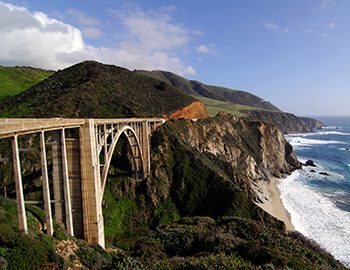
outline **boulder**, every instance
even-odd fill
[[[313,160],[307,160],[305,164],[306,166],[317,167],[314,162]]]
[[[321,175],[330,176],[330,174],[326,172],[320,172],[319,174]]]

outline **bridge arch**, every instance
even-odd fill
[[[135,164],[135,167],[136,171],[138,170],[137,165],[138,164],[137,159],[140,159],[141,163],[141,168],[139,168],[142,172],[143,175],[145,166],[144,161],[142,150],[139,139],[136,132],[132,127],[128,125],[125,125],[118,129],[118,130],[111,140],[112,142],[108,150],[107,158],[106,159],[103,167],[101,179],[102,189],[101,188],[102,194],[104,194],[105,186],[107,181],[108,173],[113,155],[116,146],[122,134],[125,134],[126,137],[128,142],[132,149],[131,153]],[[104,196],[101,196],[101,201],[103,197]],[[137,154],[138,152],[138,156],[136,156]],[[133,139],[134,141],[131,140]]]

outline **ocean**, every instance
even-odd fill
[[[292,223],[296,230],[315,241],[322,247],[347,266],[350,267],[350,117],[316,117],[325,123],[326,127],[314,131],[317,133],[287,135],[286,138],[292,145],[300,161],[304,163],[309,159],[313,160],[317,167],[312,167],[308,166],[296,171],[291,175],[281,181],[278,187],[281,193],[281,198],[284,206],[290,214]]]

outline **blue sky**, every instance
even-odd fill
[[[350,15],[350,0],[271,0],[173,1],[161,0],[125,1],[111,0],[89,1],[45,1],[39,0],[0,2],[0,65],[28,65],[45,68],[59,69],[87,59],[123,66],[132,69],[161,69],[173,71],[188,78],[211,84],[249,91],[271,102],[286,111],[301,115],[350,115]]]

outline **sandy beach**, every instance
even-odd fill
[[[258,205],[273,216],[284,222],[286,226],[287,230],[291,231],[295,230],[292,224],[290,215],[283,205],[280,197],[280,193],[277,186],[281,180],[277,178],[271,178],[269,182],[265,181],[261,181],[257,184],[260,190],[265,198],[263,203],[258,203]]]

